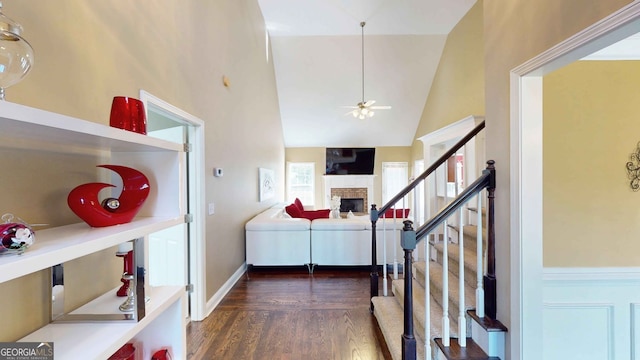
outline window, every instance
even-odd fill
[[[288,180],[287,187],[287,194],[288,202],[293,202],[297,197],[305,205],[315,206],[315,163],[311,162],[306,163],[290,162],[288,164],[288,172],[287,176]]]
[[[404,162],[382,162],[382,201],[384,205],[408,185],[408,163]],[[395,205],[399,208],[407,207],[407,203],[403,205],[403,202],[400,202]]]

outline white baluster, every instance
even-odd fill
[[[450,321],[448,312],[449,307],[448,294],[449,291],[448,286],[448,241],[449,237],[448,226],[448,220],[443,221],[443,233],[442,276],[443,280],[442,293],[443,315],[442,323],[443,341],[443,346],[450,346]],[[448,179],[447,164],[445,161],[444,178],[444,207],[448,202],[448,188],[447,183]]]
[[[430,277],[429,264],[429,246],[425,246],[424,256],[425,266],[425,276],[424,280],[425,288],[425,325],[425,360],[431,357],[431,341],[430,343],[431,336],[431,332],[430,305],[430,290],[429,281]]]
[[[458,268],[459,276],[459,304],[458,327],[459,336],[458,340],[460,347],[466,347],[466,328],[465,305],[465,297],[464,274],[464,252],[463,213],[464,210],[461,206],[459,217],[459,229],[458,233],[459,237],[458,243],[459,247],[459,270]]]
[[[399,265],[397,253],[397,246],[393,246],[394,257],[394,261],[393,276],[394,280],[398,280],[398,267]],[[392,208],[393,218],[394,240],[394,244],[397,244],[397,240],[395,238],[397,235],[397,231],[394,229],[397,229],[397,220],[395,214],[395,203]]]
[[[448,313],[449,309],[448,292],[449,292],[448,287],[448,222],[446,219],[444,222],[444,227],[443,231],[444,235],[443,243],[442,266],[442,302],[443,306],[442,331],[442,340],[444,346],[450,346],[450,321]]]
[[[388,296],[388,286],[387,282],[388,280],[387,267],[386,236],[386,220],[385,222],[383,218],[382,221],[382,228],[383,246],[383,250],[382,248],[383,254],[383,294],[384,296]],[[395,237],[394,239],[394,245],[395,243]]]
[[[484,311],[484,300],[483,277],[484,266],[483,265],[483,243],[482,201],[482,192],[479,192],[477,196],[477,250],[477,277],[476,300],[476,315],[481,318],[485,316]]]

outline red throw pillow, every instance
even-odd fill
[[[409,214],[410,209],[395,209],[395,218],[406,218]],[[393,218],[394,216],[394,209],[388,209],[382,217],[385,218]]]
[[[304,212],[305,210],[303,205],[299,199],[300,198],[296,198],[294,201],[295,206],[297,206],[300,212]]]
[[[329,218],[330,210],[331,209],[321,209],[323,210],[318,210],[304,211],[302,217],[311,220],[323,218]]]
[[[295,204],[292,204],[285,207],[285,211],[293,218],[299,218],[303,217],[303,213],[298,208]]]

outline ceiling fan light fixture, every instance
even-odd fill
[[[362,86],[362,101],[358,103],[355,107],[351,106],[347,107],[355,109],[351,112],[347,112],[345,115],[350,113],[356,118],[362,119],[369,118],[373,117],[375,113],[372,109],[390,109],[392,106],[371,106],[376,102],[373,100],[365,101],[364,94],[364,88],[365,90],[364,81],[364,27],[366,24],[364,21],[360,23],[362,38],[361,36],[362,46]]]

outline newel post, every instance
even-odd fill
[[[488,195],[487,212],[487,272],[484,278],[483,284],[485,293],[485,316],[495,320],[497,316],[497,283],[495,271],[495,265],[496,261],[495,254],[495,220],[494,207],[496,180],[495,162],[489,159],[485,172],[490,172],[489,184],[487,188]]]
[[[370,292],[371,298],[378,296],[378,289],[379,287],[377,259],[377,251],[376,226],[378,219],[378,211],[375,204],[371,204],[370,217],[372,226],[371,245],[371,249],[372,258],[371,262],[370,283]],[[373,314],[374,306],[372,300],[370,303],[370,310]]]
[[[412,226],[412,220],[403,221],[404,226],[402,230],[401,245],[404,251],[404,265],[403,269],[404,285],[404,331],[402,335],[402,360],[415,360],[417,355],[417,346],[413,328],[413,317],[412,270],[413,252],[417,246],[416,233]]]

